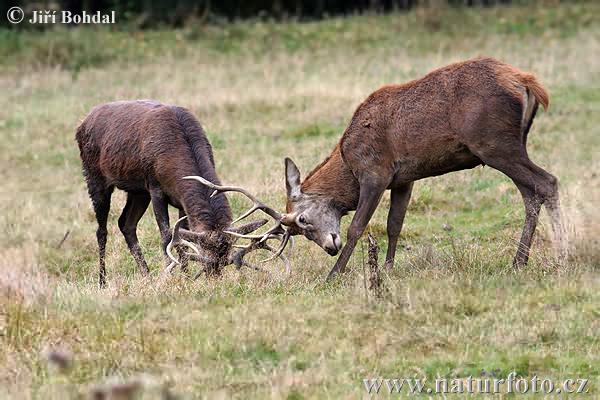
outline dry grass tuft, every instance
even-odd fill
[[[54,282],[43,267],[39,263],[33,250],[24,248],[11,248],[0,251],[0,302],[14,302],[21,303],[28,306],[44,301],[51,295],[54,288]]]

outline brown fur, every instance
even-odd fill
[[[482,58],[458,63],[435,70],[424,77],[404,84],[384,86],[369,96],[357,109],[348,128],[331,155],[308,175],[302,185],[307,193],[322,193],[327,186],[318,182],[325,174],[318,172],[322,168],[333,171],[344,169],[352,171],[354,178],[358,178],[365,161],[375,161],[372,166],[388,172],[394,171],[403,156],[417,151],[428,161],[440,161],[447,165],[456,159],[447,160],[443,157],[450,145],[461,151],[467,140],[461,140],[457,125],[463,124],[468,111],[467,105],[479,100],[498,98],[500,103],[510,110],[509,115],[502,115],[495,125],[510,128],[516,126],[519,119],[511,118],[522,112],[523,102],[519,87],[525,87],[533,93],[537,101],[546,109],[549,102],[547,92],[534,76],[490,58]],[[325,178],[330,182],[335,183],[336,193],[342,193],[344,198],[350,198],[344,188],[356,187],[356,183],[347,172],[335,178]],[[459,162],[477,161],[466,154],[459,154]],[[441,171],[433,171],[436,176],[456,167],[440,165]],[[457,107],[456,94],[462,95],[467,104]],[[338,152],[346,163],[345,167],[329,165],[339,161]],[[431,176],[424,170],[422,174],[415,171],[416,178]],[[425,128],[432,128],[424,138]],[[402,132],[390,132],[399,128]],[[378,166],[378,160],[384,165]],[[353,199],[359,200],[356,194]],[[471,99],[478,95],[479,99]]]
[[[321,164],[310,173],[302,184],[302,192],[318,195],[329,196],[332,188],[336,188],[336,192],[335,201],[346,210],[352,210],[356,208],[357,199],[356,194],[358,191],[358,183],[351,171],[343,160],[339,143],[330,156]]]
[[[302,192],[308,197],[329,198],[331,202],[349,210],[357,209],[348,233],[348,242],[330,275],[343,271],[358,237],[362,234],[384,190],[392,190],[392,207],[388,221],[389,246],[387,262],[393,262],[397,237],[401,227],[413,182],[420,179],[487,164],[503,172],[515,181],[524,198],[527,216],[519,251],[515,259],[515,265],[522,265],[527,262],[528,253],[540,206],[543,202],[555,217],[558,212],[558,196],[555,178],[529,160],[525,146],[526,138],[539,102],[546,109],[549,103],[549,94],[533,75],[491,58],[479,58],[445,66],[434,71],[421,78],[404,84],[384,86],[370,95],[357,109],[347,129],[330,157],[314,169],[302,183]],[[288,211],[293,211],[295,204],[289,198]]]
[[[201,184],[180,178],[190,175],[199,175],[219,185],[219,180],[215,171],[211,146],[200,124],[190,112],[183,108],[150,101],[123,101],[100,105],[94,108],[78,127],[76,135],[83,166],[83,171],[99,224],[97,235],[100,249],[100,281],[104,283],[104,248],[106,240],[106,220],[110,204],[110,198],[114,187],[128,192],[128,201],[119,220],[119,226],[142,272],[147,272],[148,268],[141,253],[135,231],[138,222],[151,200],[157,218],[164,248],[170,239],[169,225],[167,208],[169,204],[179,209],[181,215],[187,215],[189,223],[185,226],[196,232],[220,232],[231,224],[232,219],[230,207],[224,193],[210,198],[212,190]],[[219,249],[225,254],[229,249]]]

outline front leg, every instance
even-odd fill
[[[387,225],[388,245],[385,264],[386,267],[393,267],[395,255],[399,235],[402,229],[404,219],[410,199],[413,186],[413,182],[394,188],[391,191],[390,208],[387,221]]]
[[[150,192],[153,209],[161,237],[161,241],[163,253],[168,264],[170,261],[166,254],[166,248],[171,239],[168,210],[168,203],[166,197],[160,188],[152,188]]]
[[[181,264],[180,267],[182,272],[188,274],[188,264],[190,258],[183,245],[180,245],[176,247],[179,256],[179,260]],[[184,229],[189,230],[189,222],[187,218],[186,220],[182,221],[181,226]],[[186,215],[184,210],[180,208],[179,213],[179,217],[180,219]]]
[[[330,281],[333,277],[339,273],[344,273],[346,270],[346,266],[353,251],[378,205],[383,193],[388,185],[370,183],[361,184],[357,210],[354,215],[347,234],[347,242],[334,266],[328,275],[327,281]]]

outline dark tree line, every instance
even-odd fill
[[[387,12],[395,10],[407,10],[417,5],[433,6],[445,3],[455,6],[489,6],[509,3],[513,0],[349,0],[211,0],[69,0],[17,1],[9,5],[19,5],[25,9],[51,8],[75,12],[116,10],[120,20],[127,20],[143,26],[150,26],[156,24],[183,25],[188,19],[209,18],[218,18],[228,20],[259,17],[281,19],[291,18],[302,19],[316,19],[334,15],[342,15],[365,12]]]

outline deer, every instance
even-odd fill
[[[286,212],[279,217],[288,235],[302,235],[314,242],[333,257],[342,251],[326,280],[344,272],[350,257],[386,190],[390,190],[390,207],[387,219],[388,245],[385,264],[391,267],[394,263],[397,244],[415,181],[452,172],[487,165],[505,174],[514,182],[522,197],[525,209],[525,221],[513,265],[517,269],[526,265],[541,206],[545,206],[550,215],[555,242],[559,249],[564,249],[557,178],[532,162],[526,149],[527,137],[540,104],[546,110],[549,105],[549,94],[535,76],[493,58],[476,58],[448,65],[433,71],[421,78],[403,84],[382,86],[358,106],[346,130],[330,155],[310,172],[302,182],[298,166],[289,158],[285,158]],[[355,211],[348,229],[346,246],[341,243],[340,220],[351,211]]]
[[[260,249],[275,251],[267,242],[271,239],[281,239],[281,229],[274,230],[238,250],[234,250],[239,235],[247,235],[264,225],[266,218],[235,227],[229,202],[223,194],[212,195],[210,188],[196,182],[201,175],[219,183],[211,145],[199,121],[185,108],[149,100],[111,102],[96,106],[78,126],[75,137],[80,151],[83,173],[98,225],[96,233],[99,261],[99,286],[106,287],[106,260],[107,224],[112,194],[115,187],[127,193],[127,199],[118,221],[118,226],[137,265],[139,272],[144,276],[149,275],[149,267],[143,255],[137,236],[137,225],[151,202],[161,237],[162,250],[169,265],[165,268],[170,271],[177,264],[186,272],[188,260],[201,261],[206,265],[205,272],[218,275],[223,267],[230,264],[252,266],[243,259],[248,253]],[[171,235],[168,209],[169,205],[179,209],[179,218]],[[175,246],[182,260],[176,260],[170,251]],[[193,249],[191,253],[184,251],[185,247]]]

